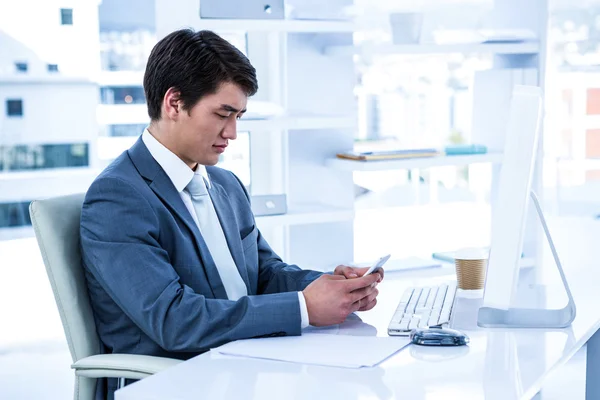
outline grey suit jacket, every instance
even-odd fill
[[[209,192],[225,234],[230,251],[249,294],[236,301],[228,300],[218,271],[199,230],[169,178],[140,139],[98,176],[87,192],[82,210],[80,231],[83,263],[98,332],[107,353],[143,354],[186,359],[230,341],[259,336],[298,335],[302,332],[298,293],[321,274],[283,263],[269,246],[256,227],[247,192],[239,180],[231,172],[215,167],[207,167],[212,186]],[[117,382],[108,381],[109,398]]]

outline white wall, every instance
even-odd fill
[[[100,170],[79,167],[77,168],[51,169],[17,172],[6,174],[0,174],[0,203],[21,202],[27,202],[36,199],[40,199],[77,193],[86,192],[89,187],[95,178],[100,172]]]
[[[36,84],[0,82],[0,145],[31,144],[79,143],[92,141],[97,137],[98,131],[96,120],[96,109],[98,102],[98,87],[92,83],[56,83]],[[23,99],[23,117],[7,117],[6,112],[6,99]]]
[[[61,73],[78,76],[96,75],[100,67],[98,11],[99,0],[19,0],[17,1],[0,1],[0,74],[10,73],[14,72],[14,61],[25,61],[29,63],[28,75],[46,74],[46,63],[58,64]],[[61,25],[61,8],[73,8],[73,25]]]

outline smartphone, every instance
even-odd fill
[[[387,254],[389,255],[384,256],[379,259],[367,270],[363,276],[366,276],[370,274],[378,269],[382,268],[384,264],[388,261],[391,256],[391,254]]]

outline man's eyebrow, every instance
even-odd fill
[[[238,113],[242,113],[246,112],[246,109],[241,110],[241,111],[230,105],[226,104],[222,104],[221,107],[222,110],[229,112]]]

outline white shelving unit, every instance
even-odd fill
[[[354,219],[354,211],[350,209],[346,209],[317,204],[305,204],[301,205],[291,205],[287,213],[282,215],[264,216],[256,217],[260,228],[273,227],[283,225],[305,225],[326,223],[335,222],[348,221]]]
[[[338,32],[352,32],[356,30],[356,25],[350,21],[324,20],[296,20],[292,19],[282,20],[263,20],[241,19],[237,20],[225,19],[205,19],[199,18],[194,26],[196,29],[205,29],[219,31],[234,31],[257,32],[301,33],[315,33]]]
[[[179,0],[175,9],[169,0],[156,0],[157,30],[159,38],[174,30],[186,27],[224,32],[247,32],[248,56],[257,70],[260,89],[255,98],[262,101],[272,101],[285,107],[288,115],[268,120],[241,120],[238,125],[239,131],[251,131],[251,194],[286,193],[288,198],[288,214],[256,218],[263,234],[275,250],[287,261],[303,266],[330,265],[353,258],[354,171],[381,171],[395,169],[418,169],[441,166],[461,166],[479,163],[492,163],[495,181],[502,161],[501,148],[488,144],[486,133],[473,136],[473,140],[488,146],[489,154],[371,162],[359,162],[332,158],[335,154],[354,150],[355,118],[317,115],[328,110],[356,110],[354,58],[358,55],[396,54],[417,55],[460,53],[485,53],[494,55],[494,69],[533,69],[540,73],[519,80],[520,84],[543,85],[547,7],[545,0],[496,0],[494,8],[495,29],[529,29],[537,35],[538,41],[514,43],[438,44],[353,46],[354,34],[361,26],[354,22],[319,20],[228,20],[199,18],[200,0]],[[345,7],[352,4],[352,0],[327,0],[328,7]],[[506,88],[493,88],[501,92]]]
[[[346,55],[370,55],[393,54],[418,55],[437,54],[460,53],[466,54],[473,53],[514,54],[535,54],[539,52],[540,46],[539,42],[535,41],[523,41],[525,42],[503,43],[472,43],[450,44],[431,44],[383,45],[369,46],[365,45],[361,46],[335,46],[329,47],[325,50],[326,54],[335,56]]]
[[[489,163],[498,164],[502,162],[502,153],[489,153],[487,154],[465,155],[440,156],[404,159],[373,161],[358,161],[334,158],[326,160],[326,165],[332,168],[345,171],[380,171],[402,169],[417,169],[447,166],[462,166],[479,163]]]
[[[243,118],[239,121],[237,126],[240,131],[259,131],[279,130],[279,131],[292,129],[296,130],[352,128],[356,126],[356,119],[351,116],[340,116],[296,115],[290,115],[268,119],[247,119]]]

